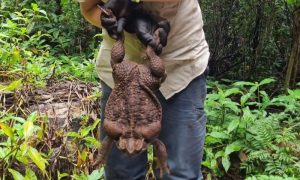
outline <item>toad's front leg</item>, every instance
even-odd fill
[[[125,54],[124,39],[124,35],[122,32],[122,34],[119,38],[119,40],[118,38],[114,44],[113,44],[111,52],[111,64],[112,66],[116,64],[120,63],[124,60]]]
[[[150,62],[149,61],[151,73],[156,77],[158,78],[162,78],[166,76],[165,67],[162,60],[161,59],[155,52],[152,47],[148,46],[147,45],[146,54],[147,56]]]
[[[102,144],[99,154],[96,159],[95,162],[93,162],[92,166],[94,167],[96,166],[105,164],[106,162],[107,157],[108,153],[110,150],[112,146],[114,141],[110,137],[106,136],[103,141]]]
[[[152,142],[154,149],[154,153],[157,158],[157,162],[160,169],[160,176],[162,179],[163,175],[163,174],[167,173],[170,174],[170,171],[167,162],[167,153],[165,145],[160,141],[160,140],[156,139]]]

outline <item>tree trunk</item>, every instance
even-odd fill
[[[285,78],[285,89],[287,90],[289,88],[294,86],[296,82],[297,76],[299,74],[298,69],[299,62],[300,56],[300,8],[298,8],[294,11],[293,18],[293,45],[291,55],[288,64],[288,66]]]

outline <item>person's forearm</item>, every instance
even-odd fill
[[[94,25],[98,27],[101,27],[101,23],[100,18],[101,11],[97,6],[97,4],[103,4],[103,2],[99,0],[86,0],[85,2],[81,2],[80,5],[81,12],[83,16],[84,16],[87,21]]]
[[[97,6],[97,4],[102,4],[104,3],[100,0],[86,0],[82,2],[81,1],[80,6],[81,12],[83,16],[84,16],[87,21],[94,25],[98,27],[101,27],[101,23],[100,19],[101,11]],[[147,2],[177,2],[180,0],[142,0],[140,1]]]

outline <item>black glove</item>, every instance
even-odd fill
[[[106,29],[110,37],[117,39],[121,34],[123,32],[127,17],[131,12],[137,5],[130,0],[109,0],[103,7],[99,6],[102,11],[100,19],[101,21],[102,27]]]
[[[117,31],[118,25],[117,19],[114,15],[109,9],[105,9],[101,7],[100,7],[102,11],[101,16],[100,14],[100,19],[102,27],[107,30],[108,33],[110,37],[114,38],[112,39],[117,39],[118,35]]]
[[[135,11],[128,19],[129,22],[125,25],[125,30],[127,26],[135,27],[135,32],[138,38],[144,45],[148,46],[148,45],[152,47],[158,56],[162,51],[162,48],[166,46],[167,42],[167,38],[170,31],[170,26],[168,22],[169,21],[164,20],[157,23],[150,15],[140,11]],[[156,36],[158,36],[159,40],[158,41]],[[157,34],[154,33],[156,32]]]
[[[162,48],[166,46],[167,44],[167,40],[170,29],[170,26],[168,22],[167,21],[163,21],[158,24],[158,28],[155,31],[152,36],[152,40],[150,41],[148,45],[152,47],[158,56],[162,51]],[[157,38],[159,38],[159,41],[157,41]]]
[[[102,26],[106,29],[110,37],[117,39],[121,36],[124,29],[130,33],[135,33],[139,39],[144,45],[148,46],[148,45],[152,47],[156,53],[156,54],[160,54],[162,52],[162,48],[167,45],[167,39],[170,29],[170,25],[166,20],[162,20],[157,23],[152,16],[147,13],[142,9],[135,3],[130,0],[110,0],[102,7],[101,19]],[[158,36],[159,40],[155,37]]]

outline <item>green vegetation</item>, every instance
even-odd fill
[[[100,96],[94,64],[101,37],[98,30],[83,20],[77,4],[70,0],[42,1],[29,0],[25,1],[17,1],[1,0],[0,5],[0,150],[0,179],[60,179],[68,178],[93,180],[103,178],[103,168],[95,171],[91,165],[99,145],[99,112],[98,101]],[[242,0],[234,1],[200,1],[205,19],[205,29],[212,53],[211,61],[212,77],[209,82],[206,106],[208,121],[203,166],[206,179],[218,179],[222,178],[256,180],[291,179],[300,179],[300,80],[299,68],[300,62],[299,37],[299,0],[251,1]],[[67,121],[57,126],[58,121],[48,113],[38,113],[41,108],[48,109],[36,104],[43,101],[52,102],[54,110],[64,102],[68,107],[67,112],[75,112],[80,115],[73,118],[75,125]],[[149,148],[149,157],[152,162],[152,150]],[[82,108],[79,112],[73,106]],[[57,118],[62,110],[58,111]],[[92,112],[93,107],[96,112]]]
[[[300,122],[300,89],[293,90],[289,90],[286,95],[270,96],[267,92],[261,89],[275,81],[272,79],[265,79],[260,82],[253,83],[240,81],[227,86],[213,82],[210,88],[213,91],[207,96],[206,107],[209,123],[207,127],[208,132],[206,140],[206,144],[205,153],[206,157],[203,165],[211,170],[214,176],[221,177],[227,173],[235,173],[239,171],[251,179],[265,175],[275,175],[285,178],[291,178],[300,179],[299,168],[300,163],[299,152],[300,142],[299,138]]]

